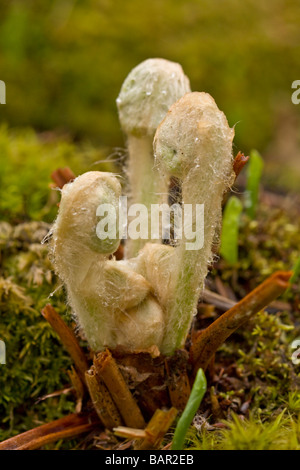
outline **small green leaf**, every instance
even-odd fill
[[[295,284],[300,277],[300,257],[299,257],[292,269],[293,274],[292,275],[289,281],[289,286],[287,290],[285,292],[285,298],[288,296],[291,291],[293,284]]]
[[[262,158],[260,154],[255,150],[251,150],[250,157],[248,165],[247,178],[245,197],[245,202],[246,212],[248,216],[252,219],[254,219],[256,212],[259,194],[259,187],[263,169],[264,163]]]
[[[291,285],[297,281],[297,280],[300,276],[300,256],[292,269],[293,273],[292,277],[290,279],[290,285]]]
[[[228,201],[225,208],[223,216],[223,223],[221,239],[221,245],[220,252],[222,256],[228,263],[233,264],[237,263],[238,259],[238,245],[239,223],[240,216],[242,209],[242,204],[238,198],[233,195]]]
[[[203,398],[207,388],[207,384],[205,375],[202,369],[199,369],[197,373],[195,381],[187,404],[177,424],[175,431],[172,445],[171,450],[181,450],[183,447],[186,434],[191,423],[198,409]]]

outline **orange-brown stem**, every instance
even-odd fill
[[[63,344],[67,350],[74,362],[76,368],[82,381],[85,383],[85,372],[89,368],[87,360],[85,355],[83,351],[79,345],[76,337],[72,330],[67,326],[53,307],[48,303],[41,312],[43,316],[49,323],[59,336]]]
[[[141,429],[145,427],[145,422],[142,414],[127,385],[119,369],[115,360],[107,348],[105,351],[98,354],[94,359],[94,365],[97,373],[103,381],[108,389],[125,423],[129,427]]]
[[[122,422],[121,417],[115,404],[107,388],[101,379],[97,376],[94,365],[90,370],[86,372],[86,381],[93,405],[98,415],[104,426],[108,429],[112,429],[115,427],[121,426]]]
[[[234,160],[233,165],[233,169],[237,178],[241,171],[248,161],[250,157],[249,156],[245,156],[242,152],[239,151]]]
[[[76,407],[75,409],[76,413],[80,413],[82,409],[83,400],[85,393],[85,389],[84,385],[77,372],[75,368],[72,365],[71,370],[68,371],[68,375],[70,379],[74,389],[76,396]]]
[[[250,157],[249,156],[245,156],[242,152],[239,151],[235,158],[233,162],[233,170],[235,174],[235,180],[236,180],[241,171],[248,161]],[[222,206],[226,206],[225,205],[228,199],[228,193],[225,193],[223,197]]]
[[[58,188],[62,189],[64,185],[73,180],[77,177],[76,176],[72,171],[70,168],[66,167],[64,168],[58,168],[57,170],[53,171],[51,175],[51,179],[52,179]]]
[[[65,417],[47,424],[38,427],[18,435],[0,443],[0,450],[33,450],[38,449],[45,445],[59,440],[76,436],[90,431],[96,428],[100,425],[98,418],[94,415],[80,414],[72,414]]]
[[[229,336],[252,316],[264,308],[285,291],[288,286],[288,282],[292,274],[291,272],[279,271],[272,275],[229,310],[221,316],[207,328],[198,335],[193,344],[190,351],[190,359],[193,365],[194,376],[199,368],[206,369],[212,357],[220,346]]]

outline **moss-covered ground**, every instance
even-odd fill
[[[38,136],[32,132],[12,133],[3,127],[0,131],[0,147],[3,164],[0,189],[0,338],[6,342],[6,364],[0,365],[0,441],[39,425],[61,417],[75,410],[76,399],[70,388],[69,370],[72,362],[56,335],[39,313],[46,303],[52,303],[68,324],[72,324],[71,312],[67,305],[65,292],[55,276],[48,258],[47,243],[41,244],[57,211],[58,194],[49,188],[50,174],[56,167],[68,165],[77,173],[93,168],[103,170],[113,168],[107,164],[92,165],[103,156],[93,148],[83,148],[54,137]],[[187,436],[186,448],[208,449],[300,449],[300,394],[299,390],[300,366],[292,362],[292,341],[300,337],[300,296],[299,279],[296,279],[288,292],[227,340],[218,353],[206,396]],[[249,220],[244,214],[241,219],[239,239],[239,261],[232,267],[220,258],[216,262],[208,277],[209,288],[233,298],[239,299],[277,269],[291,270],[299,258],[300,235],[299,231],[300,219],[299,208],[280,195],[278,204],[270,203],[267,193],[263,192],[255,220]],[[198,325],[206,326],[222,312],[211,306],[199,304]],[[87,445],[83,438],[53,444],[47,448],[73,448]],[[91,441],[88,446],[93,447],[97,441]],[[170,433],[166,438],[166,444],[170,438]]]

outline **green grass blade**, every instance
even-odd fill
[[[242,211],[242,204],[238,198],[233,195],[228,201],[225,208],[223,216],[223,225],[222,229],[221,242],[220,253],[225,260],[230,264],[235,264],[238,260],[238,243],[239,225],[240,215]]]
[[[250,157],[248,165],[247,178],[245,198],[245,202],[246,212],[248,216],[252,219],[254,219],[256,212],[258,202],[259,192],[259,187],[263,169],[264,163],[262,158],[256,150],[251,150]]]
[[[187,404],[177,424],[175,431],[172,445],[171,450],[180,450],[183,448],[185,437],[189,427],[202,400],[207,388],[207,384],[205,375],[202,369],[199,369],[197,373],[195,381]]]
[[[290,293],[292,289],[293,284],[296,284],[300,277],[300,256],[292,268],[292,271],[293,273],[289,281],[289,286],[287,290],[285,292],[284,297],[287,298]]]
[[[295,284],[298,279],[300,276],[300,256],[292,269],[293,273],[292,277],[290,279],[290,285]]]

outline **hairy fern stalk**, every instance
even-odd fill
[[[126,240],[125,260],[117,261],[113,255],[120,243],[121,234],[117,232],[114,240],[101,240],[97,235],[98,214],[97,209],[100,204],[112,204],[118,215],[121,188],[117,178],[111,173],[89,172],[80,176],[63,188],[59,213],[53,228],[52,253],[56,271],[66,285],[69,301],[79,326],[83,331],[90,345],[95,351],[122,346],[129,350],[145,349],[155,345],[162,354],[171,355],[178,348],[183,347],[193,318],[209,264],[212,260],[212,248],[217,239],[221,221],[221,205],[224,192],[232,182],[232,143],[234,132],[229,126],[226,117],[218,108],[212,97],[206,93],[190,92],[188,80],[179,65],[162,59],[149,59],[134,69],[125,80],[117,101],[121,125],[126,137],[129,151],[128,164],[129,194],[131,203],[143,203],[149,210],[152,204],[168,202],[169,185],[171,178],[176,178],[182,189],[180,204],[204,205],[204,234],[203,245],[198,249],[186,250],[188,240],[184,237],[174,246],[162,244],[161,240]],[[190,230],[197,229],[193,213]]]

